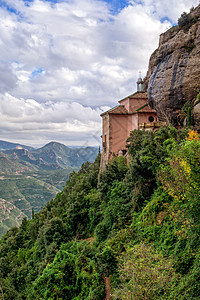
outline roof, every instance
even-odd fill
[[[116,107],[112,108],[109,110],[101,114],[101,116],[102,116],[108,113],[109,114],[128,114],[128,112],[126,108],[125,109],[124,105],[117,105],[119,106],[114,106]]]
[[[148,103],[146,104],[139,108],[139,109],[128,112],[126,108],[122,105],[117,106],[101,114],[101,116],[103,116],[107,114],[115,114],[128,115],[136,113],[155,113],[156,111],[150,108],[148,104]]]
[[[148,104],[148,100],[147,93],[145,92],[137,92],[119,101],[120,105],[116,106],[105,112],[100,115],[103,116],[107,114],[115,114],[128,115],[136,113],[155,113],[155,110],[151,109],[149,105]],[[129,112],[125,106],[125,105],[120,104],[122,103],[126,100],[130,100],[132,99],[136,100],[137,105],[136,106],[136,107],[134,106],[130,107],[130,108]],[[139,108],[135,108],[139,105],[141,105]],[[137,100],[141,100],[137,102]]]
[[[148,101],[147,92],[135,92],[135,93],[128,96],[118,101],[119,103],[129,98],[130,99],[134,99],[132,98],[137,99],[147,99]]]

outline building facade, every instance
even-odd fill
[[[131,131],[135,129],[142,129],[149,130],[155,128],[157,123],[157,116],[156,111],[149,107],[148,102],[147,93],[143,91],[143,82],[141,78],[139,78],[137,84],[137,92],[119,101],[119,105],[101,114],[102,120],[102,151],[101,166],[101,170],[103,170],[110,159],[114,156],[125,155],[127,150],[126,147],[126,141],[129,136]]]

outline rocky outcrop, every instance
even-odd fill
[[[175,125],[181,125],[180,123],[184,121],[179,116],[181,115],[184,104],[190,106],[194,105],[197,94],[200,89],[200,5],[189,13],[182,16],[189,19],[184,26],[184,22],[179,22],[180,25],[173,27],[166,32],[161,34],[158,48],[151,56],[148,71],[145,80],[145,84],[147,88],[150,106],[156,110],[161,121],[169,122]],[[193,115],[197,118],[198,114],[197,113]]]

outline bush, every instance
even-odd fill
[[[127,249],[120,259],[120,263],[119,268],[120,278],[122,286],[114,291],[114,299],[125,299],[123,300],[133,299],[142,300],[146,299],[150,300],[163,299],[168,299],[172,285],[177,281],[178,277],[173,268],[172,261],[168,258],[163,257],[161,254],[155,252],[152,246],[148,245],[142,243],[131,248]]]
[[[178,24],[181,30],[182,29],[188,30],[192,25],[193,24],[197,22],[198,21],[198,17],[192,17],[190,13],[183,12],[181,15],[181,16],[178,20]]]

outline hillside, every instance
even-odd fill
[[[0,152],[0,198],[2,198],[15,206],[19,209],[22,215],[26,215],[30,219],[32,212],[32,207],[36,213],[44,206],[46,202],[55,197],[56,193],[62,190],[71,172],[79,169],[82,163],[88,160],[93,162],[97,154],[98,149],[94,147],[80,148],[70,148],[62,144],[54,142],[52,142],[39,149],[32,149],[28,150],[23,148],[18,147]],[[6,232],[8,228],[8,221],[2,220],[0,214],[0,236]],[[7,148],[16,147],[14,146],[19,144],[8,143]]]
[[[22,148],[28,150],[33,150],[34,148],[32,147],[20,144],[9,142],[1,140],[0,141],[0,151],[8,150],[16,148]]]
[[[9,156],[7,154],[0,152],[0,172],[3,173],[17,173],[31,171],[38,170],[33,165],[26,163],[22,162],[19,160],[12,160],[12,158],[9,158]]]
[[[39,211],[44,204],[50,199],[54,197],[59,191],[57,188],[45,182],[35,178],[28,175],[9,175],[7,176],[1,177],[0,182],[0,197],[12,203],[25,214],[30,218],[32,209],[33,207],[35,211]]]
[[[1,236],[11,228],[15,226],[19,226],[20,225],[22,220],[25,216],[25,214],[21,212],[18,208],[11,203],[3,199],[0,199],[0,236]]]
[[[108,292],[112,293],[112,299],[146,299],[161,300],[180,299],[200,299],[200,243],[199,234],[200,222],[199,213],[200,191],[200,136],[193,130],[187,130],[179,131],[171,127],[164,127],[155,133],[136,130],[132,132],[128,141],[129,162],[128,166],[124,157],[116,157],[108,163],[105,170],[99,175],[100,155],[98,155],[94,163],[84,163],[77,173],[72,173],[63,190],[29,221],[23,219],[21,226],[10,229],[6,235],[0,240],[0,286],[3,299],[64,299],[68,300],[83,299],[93,299],[97,300],[110,299]]]

